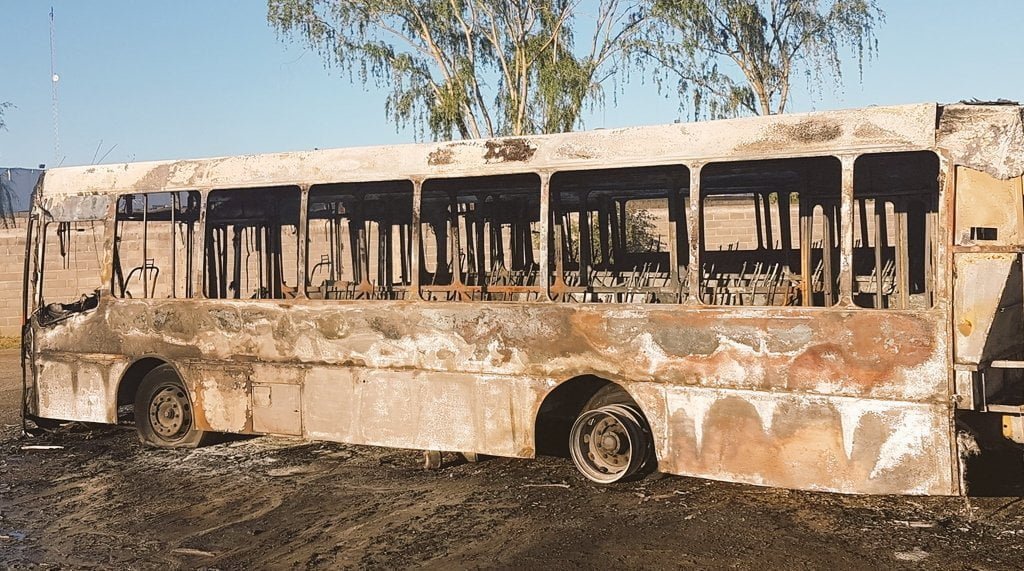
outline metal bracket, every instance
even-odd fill
[[[1008,439],[1020,444],[1024,444],[1024,417],[1020,413],[1024,412],[1024,407],[1018,407],[1018,414],[1012,415],[1003,415],[1002,420],[1003,436]]]

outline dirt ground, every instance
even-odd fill
[[[669,476],[602,488],[584,481],[564,458],[534,460],[491,459],[474,464],[460,463],[453,454],[440,471],[422,471],[419,452],[269,438],[239,440],[192,451],[143,450],[130,429],[71,425],[41,437],[22,438],[19,416],[20,374],[16,350],[0,351],[0,568],[86,568],[329,569],[355,567],[498,568],[865,568],[1024,569],[1024,501],[1020,498],[863,497],[787,491]],[[61,446],[48,451],[23,448],[40,445]]]

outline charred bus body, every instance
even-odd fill
[[[26,263],[25,410],[32,417],[111,423],[133,418],[145,443],[167,447],[198,445],[208,433],[276,434],[352,443],[528,458],[548,450],[566,452],[588,479],[613,482],[651,470],[761,485],[851,493],[964,494],[964,460],[975,432],[993,429],[1009,444],[1024,442],[1021,255],[1024,251],[1024,127],[1019,106],[923,104],[520,138],[54,169],[39,184],[30,221]]]

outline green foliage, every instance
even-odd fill
[[[661,88],[673,77],[683,100],[689,97],[694,116],[715,118],[741,115],[783,113],[788,101],[794,72],[801,70],[820,89],[828,78],[841,83],[841,53],[849,47],[856,55],[861,72],[865,56],[870,57],[877,52],[876,28],[884,21],[884,14],[873,0],[649,0],[650,12],[643,36],[633,47],[656,65],[656,75]]]
[[[579,0],[268,0],[268,20],[281,36],[302,41],[319,53],[328,66],[335,66],[364,84],[371,84],[389,89],[385,105],[387,115],[398,126],[412,125],[419,133],[427,132],[435,138],[473,138],[571,130],[579,121],[583,105],[601,103],[601,84],[627,63],[626,45],[639,29],[643,16],[636,4],[617,0],[600,0],[589,51],[578,55],[574,49],[573,29]]]
[[[0,130],[6,130],[6,124],[4,118],[5,111],[10,108],[14,107],[12,103],[8,102],[0,102]]]
[[[625,251],[633,254],[657,252],[661,250],[661,241],[662,237],[658,234],[654,216],[648,209],[638,206],[634,203],[627,202],[625,224]],[[600,233],[599,216],[591,214],[589,218],[589,231],[591,252],[590,259],[595,262],[608,263],[614,261],[615,251],[611,251],[611,260],[602,260],[599,239]],[[569,223],[567,250],[568,259],[575,261],[580,260],[581,231],[573,215],[574,220]]]
[[[634,253],[656,252],[660,250],[659,245],[660,237],[657,232],[654,216],[649,210],[627,203],[626,216],[626,251]]]

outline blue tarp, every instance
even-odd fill
[[[12,168],[0,168],[0,227],[7,228],[16,226],[15,213],[26,212],[30,210],[32,193],[43,171],[38,169]]]

